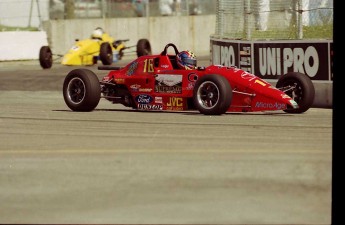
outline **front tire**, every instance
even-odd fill
[[[52,56],[52,52],[49,46],[42,46],[40,49],[39,56],[39,60],[40,64],[43,69],[48,69],[52,67],[53,61]]]
[[[309,109],[312,105],[314,101],[315,93],[315,89],[313,84],[310,78],[306,75],[301,73],[295,72],[291,72],[281,76],[278,81],[276,85],[277,88],[283,91],[293,99],[300,107],[296,109],[287,109],[283,111],[290,113],[303,113]]]
[[[150,55],[152,54],[150,42],[146,39],[140,39],[139,41],[138,39],[137,46],[137,57],[143,56],[146,55]]]
[[[232,90],[230,85],[228,81],[225,77],[218,75],[206,75],[197,80],[193,92],[193,101],[195,106],[199,111],[201,113],[207,115],[218,115],[222,114],[226,112],[230,106],[232,99]]]
[[[105,42],[101,44],[100,49],[100,60],[101,60],[103,65],[111,65],[113,61],[113,56],[112,49],[111,45],[107,42]]]
[[[64,100],[66,104],[71,110],[76,111],[81,111],[85,112],[87,111],[91,111],[96,108],[100,100],[101,95],[101,91],[100,84],[98,78],[95,73],[89,70],[85,69],[74,69],[68,73],[64,80],[63,87],[63,94]]]

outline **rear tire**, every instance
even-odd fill
[[[201,113],[207,115],[219,115],[227,112],[227,111],[230,106],[232,99],[232,90],[230,85],[228,81],[225,77],[218,75],[206,75],[197,80],[193,92],[193,101],[195,106],[199,111]]]
[[[89,70],[85,69],[74,69],[68,73],[64,80],[63,87],[63,95],[65,102],[70,109],[74,111],[83,111],[81,112],[91,111],[96,108],[100,100],[101,95],[101,91],[100,84],[98,78],[95,73]]]
[[[42,46],[40,49],[39,56],[39,60],[40,64],[43,69],[48,69],[52,67],[53,61],[52,56],[52,52],[49,46]]]
[[[150,55],[152,54],[150,42],[146,39],[140,39],[139,41],[138,39],[137,46],[137,57],[143,56],[146,55]]]
[[[113,61],[113,56],[112,49],[111,45],[107,42],[105,42],[101,44],[100,49],[100,60],[101,60],[103,65],[111,65]]]
[[[295,72],[291,72],[281,76],[277,82],[276,86],[277,88],[282,90],[283,91],[289,96],[299,105],[299,109],[288,109],[284,110],[285,112],[298,114],[299,113],[303,113],[309,109],[312,105],[314,101],[315,93],[315,89],[313,84],[310,78],[306,75],[301,73]],[[295,86],[295,88],[289,90],[286,88]]]

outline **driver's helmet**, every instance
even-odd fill
[[[97,27],[92,33],[91,37],[97,39],[102,39],[102,37],[104,33],[103,29],[101,27]]]
[[[186,51],[182,51],[178,53],[176,57],[177,63],[178,66],[182,69],[186,69],[188,70],[195,69],[197,64],[197,60],[194,53],[188,50]]]

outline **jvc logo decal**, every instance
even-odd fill
[[[170,97],[166,105],[166,109],[169,110],[183,110],[183,98],[174,97]]]
[[[167,102],[167,106],[169,107],[176,106],[180,107],[183,106],[183,100],[182,98],[170,97],[169,100],[169,102]]]

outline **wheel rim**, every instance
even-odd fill
[[[67,92],[69,100],[75,104],[78,104],[82,102],[85,97],[85,84],[82,79],[78,78],[74,78],[68,83]]]
[[[219,89],[216,84],[210,81],[208,81],[203,83],[199,86],[199,87],[197,91],[197,99],[199,103],[199,105],[203,107],[205,109],[211,109],[215,107],[219,101],[219,98],[220,94]]]

